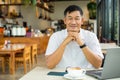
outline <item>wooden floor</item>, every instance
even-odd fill
[[[19,80],[19,78],[21,78],[24,74],[24,72],[23,67],[19,67],[15,73],[15,75],[13,75],[9,74],[8,65],[6,65],[6,71],[3,75],[1,68],[1,65],[0,68],[0,80]],[[34,67],[33,68],[38,65],[45,67],[46,67],[45,64],[45,59],[44,54],[39,54],[38,57],[38,64],[34,65]]]

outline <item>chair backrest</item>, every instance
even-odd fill
[[[37,44],[33,44],[32,49],[32,56],[36,55],[37,53]]]
[[[4,57],[1,57],[0,55],[0,62],[1,64],[0,65],[2,65],[2,71],[4,74],[5,70],[5,66],[4,61]]]
[[[0,56],[0,61],[4,60],[2,59],[4,58]]]
[[[30,47],[25,47],[23,56],[25,60],[26,59],[31,59],[31,54],[30,56],[31,52],[31,47],[29,46]]]

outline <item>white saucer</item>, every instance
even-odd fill
[[[70,74],[65,74],[63,77],[67,79],[69,79],[74,80],[72,79],[79,80],[84,79],[84,75],[86,74],[84,74],[78,77],[74,77],[69,75]]]

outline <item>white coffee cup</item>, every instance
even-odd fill
[[[85,75],[86,71],[85,69],[78,69],[80,70],[72,69],[67,69],[69,76],[74,77],[80,77],[84,75]]]

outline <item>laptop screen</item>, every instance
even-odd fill
[[[93,75],[97,77],[98,78],[102,79],[115,78],[120,77],[120,48],[110,48],[112,49],[108,49],[107,52],[105,60],[103,67],[103,69],[101,75],[101,76],[96,75],[96,74],[93,70],[93,72],[86,71],[88,72],[86,74],[90,75],[94,76]]]

